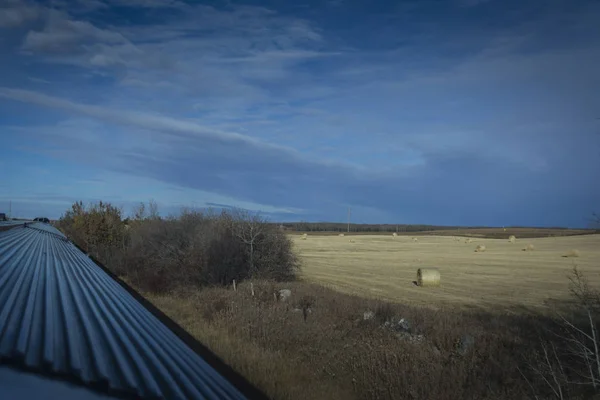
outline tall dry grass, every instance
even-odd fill
[[[339,293],[331,289],[303,282],[283,283],[254,281],[255,297],[251,296],[249,283],[240,284],[235,292],[230,288],[187,289],[166,295],[145,294],[153,303],[214,351],[230,365],[274,399],[503,399],[526,398],[533,393],[519,369],[528,355],[533,357],[542,327],[550,326],[552,322],[544,317],[537,318],[462,312],[446,309],[436,311],[381,302]],[[395,333],[381,328],[382,322],[399,316],[411,322],[413,333],[425,335],[424,341],[415,343],[397,337]],[[474,347],[463,356],[456,350],[464,334],[475,338]],[[292,296],[287,302],[275,301],[272,293],[281,288],[291,288]],[[542,380],[530,375],[538,396],[549,392]],[[311,309],[305,321],[300,308],[308,300]],[[363,313],[368,310],[374,311],[375,318],[363,320]]]

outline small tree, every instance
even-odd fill
[[[71,208],[59,220],[57,224],[60,229],[75,242],[86,251],[98,257],[101,252],[106,252],[108,248],[116,246],[122,246],[125,238],[125,230],[121,220],[121,210],[109,203],[100,202],[91,204],[84,208],[83,202],[79,201],[74,203]]]
[[[145,219],[146,219],[147,215],[145,203],[141,202],[138,205],[133,207],[133,213],[132,211],[133,216],[132,219],[136,221],[141,221]]]
[[[150,199],[148,209],[148,218],[155,220],[160,218],[158,210],[158,206],[154,199]]]
[[[238,209],[233,212],[230,219],[230,224],[233,235],[248,247],[248,255],[249,271],[251,276],[256,274],[255,257],[255,249],[258,242],[265,229],[266,221],[261,218],[259,214],[251,214],[247,211]]]

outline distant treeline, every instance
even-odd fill
[[[346,231],[355,232],[421,232],[445,230],[492,229],[503,229],[497,227],[475,226],[447,226],[427,225],[419,224],[415,225],[407,224],[350,224],[348,230],[348,223],[318,222],[292,222],[290,223],[276,223],[281,227],[287,231],[306,232],[348,232]],[[553,227],[539,228],[531,227],[511,226],[506,228],[552,229],[567,229],[562,227]]]

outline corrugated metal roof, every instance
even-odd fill
[[[35,229],[56,235],[62,238],[66,238],[66,236],[59,230],[53,226],[45,223],[39,222],[29,222],[31,223],[27,223],[27,227],[30,228]]]
[[[26,368],[70,377],[90,385],[107,385],[111,391],[132,393],[143,398],[193,399],[241,399],[245,398],[234,386],[215,370],[117,283],[72,244],[55,232],[53,227],[45,224],[32,224],[30,228],[15,228],[0,233],[0,360],[21,365]]]
[[[61,381],[0,365],[0,399],[5,400],[40,399],[49,400],[119,400],[119,398],[97,393],[87,388],[75,385],[69,382]]]

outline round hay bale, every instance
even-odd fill
[[[471,243],[473,240],[471,238],[467,238],[466,240],[465,238],[465,243]]]
[[[307,240],[307,237],[306,236],[302,236],[301,239],[302,240]]]
[[[392,235],[392,236],[397,237],[398,236],[397,233],[394,232]]]
[[[341,233],[337,236],[342,237],[346,236],[342,233]]]
[[[425,286],[439,286],[441,277],[438,268],[420,268],[417,272],[417,285],[422,287]]]
[[[418,238],[414,237],[412,238],[413,242],[417,242],[418,240]]]
[[[563,257],[579,257],[580,255],[580,254],[579,250],[575,249],[572,249],[563,255]]]
[[[535,248],[533,244],[528,244],[525,248],[521,249],[524,251],[533,251]]]
[[[350,239],[349,242],[351,243],[355,243],[355,240],[354,239]]]
[[[486,249],[485,245],[478,245],[475,250],[475,252],[485,252],[486,250]]]
[[[515,243],[516,239],[517,238],[513,235],[510,235],[508,240],[509,240],[510,243]]]

